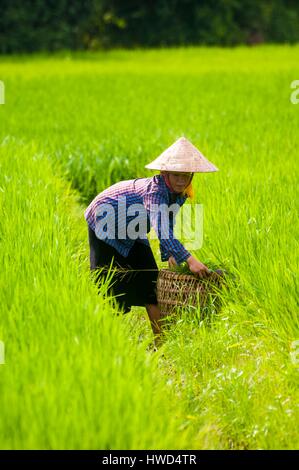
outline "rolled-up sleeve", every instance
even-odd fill
[[[172,217],[169,217],[168,205],[166,199],[161,193],[151,192],[144,196],[143,201],[145,207],[152,227],[153,227],[159,239],[160,244],[161,258],[162,261],[167,261],[172,255],[179,265],[186,260],[191,255],[174,235],[173,230],[174,223]]]

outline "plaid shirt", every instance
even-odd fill
[[[92,230],[96,232],[96,224],[99,219],[99,209],[102,209],[104,204],[110,204],[114,209],[113,216],[117,229],[113,235],[108,230],[107,235],[103,240],[117,250],[122,256],[127,257],[131,248],[135,242],[140,242],[150,246],[146,234],[153,227],[159,239],[160,244],[161,258],[162,261],[167,261],[172,254],[178,264],[182,263],[191,255],[175,237],[173,231],[174,221],[176,213],[172,216],[171,210],[168,216],[169,225],[169,229],[167,238],[163,238],[163,232],[161,232],[161,219],[163,216],[157,212],[156,208],[162,204],[167,208],[176,203],[179,207],[183,205],[187,198],[187,195],[178,195],[170,191],[165,182],[161,174],[152,177],[123,181],[117,183],[111,186],[97,195],[84,212],[85,219]],[[128,214],[127,211],[128,207],[133,204],[142,204],[145,210],[147,223],[146,233],[136,239],[132,239],[127,235],[119,237],[118,226],[127,227],[129,222],[135,218]],[[125,207],[123,211],[118,211],[120,199],[125,201]]]

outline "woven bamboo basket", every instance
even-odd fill
[[[162,317],[174,314],[182,307],[196,308],[200,305],[201,309],[205,307],[212,296],[216,297],[222,284],[223,276],[220,271],[211,272],[209,276],[205,279],[196,277],[191,274],[184,274],[165,269],[161,269],[159,273],[157,281],[157,297]]]

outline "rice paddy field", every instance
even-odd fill
[[[0,107],[0,339],[5,350],[5,363],[0,365],[0,449],[299,449],[299,390],[298,251],[298,191],[299,105],[290,103],[291,83],[299,77],[299,46],[268,46],[251,48],[189,48],[88,53],[0,57],[0,78],[5,86],[5,103]],[[220,171],[214,174],[197,174],[194,179],[196,202],[204,205],[203,248],[193,253],[201,261],[226,266],[234,275],[234,282],[223,293],[222,308],[216,315],[200,320],[200,315],[182,314],[167,332],[164,344],[156,353],[152,349],[152,333],[145,309],[135,306],[128,315],[121,315],[114,300],[105,294],[108,283],[102,284],[100,296],[90,278],[87,228],[83,213],[90,200],[108,185],[120,180],[154,175],[143,167],[184,134]],[[157,244],[152,241],[159,267],[167,267],[160,260]]]

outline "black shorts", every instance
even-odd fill
[[[90,268],[92,271],[98,268],[109,267],[112,261],[112,267],[119,267],[124,268],[122,272],[114,274],[109,292],[117,297],[116,299],[125,313],[130,311],[131,306],[145,306],[145,304],[157,304],[156,285],[158,273],[158,268],[152,251],[150,247],[140,242],[136,241],[129,253],[128,257],[124,257],[113,247],[96,237],[95,232],[88,226],[89,241],[90,249]],[[96,281],[105,278],[106,273],[103,269],[96,278]]]

